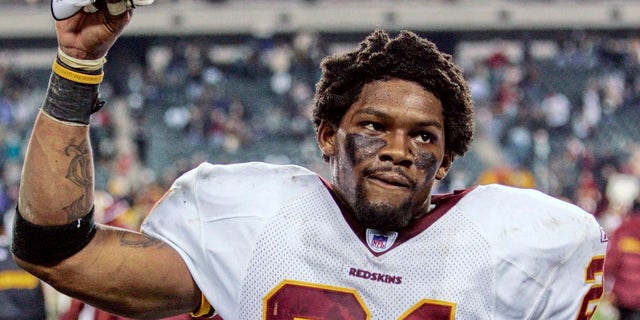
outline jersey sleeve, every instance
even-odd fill
[[[238,293],[243,282],[246,267],[265,224],[275,215],[282,204],[305,190],[304,186],[320,185],[318,177],[305,169],[293,166],[276,166],[258,163],[231,165],[214,165],[205,163],[178,178],[167,193],[157,204],[142,225],[142,232],[158,238],[170,245],[181,255],[196,283],[206,298],[220,314],[232,314],[237,306]]]
[[[573,204],[553,198],[539,191],[506,187],[497,185],[479,186],[462,200],[461,205],[482,232],[491,245],[494,262],[496,308],[502,319],[587,319],[602,295],[602,271],[607,242],[603,232],[593,216]]]
[[[550,280],[541,303],[544,309],[538,319],[590,319],[599,303],[604,291],[604,279],[603,275],[605,256],[607,245],[606,236],[598,223],[591,217],[585,217],[585,229],[576,249],[559,265],[558,269]]]
[[[567,256],[558,263],[556,270],[551,270],[552,274],[544,285],[545,289],[540,297],[535,311],[529,319],[569,319],[586,320],[590,319],[599,303],[604,290],[603,284],[604,280],[603,274],[607,239],[603,230],[592,215],[585,213],[579,214],[578,223],[583,224],[582,232],[575,234],[568,234],[567,236],[575,239],[575,249],[567,252]]]

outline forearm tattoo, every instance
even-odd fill
[[[70,204],[63,209],[67,214],[68,223],[76,220],[82,217],[88,213],[92,206],[92,200],[87,196],[93,187],[92,164],[91,152],[88,140],[84,140],[78,145],[70,145],[65,148],[65,155],[72,157],[71,161],[67,170],[66,178],[78,186],[84,189],[84,193]]]

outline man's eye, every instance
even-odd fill
[[[380,131],[384,130],[384,128],[381,124],[370,122],[368,122],[363,124],[363,127],[366,129],[374,131]]]
[[[429,133],[420,133],[422,134],[418,134],[416,138],[419,142],[426,143],[431,143],[433,139],[433,135]]]

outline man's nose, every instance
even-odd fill
[[[381,150],[379,156],[381,161],[391,161],[394,165],[411,166],[413,162],[413,157],[415,152],[415,148],[409,136],[405,132],[398,130],[389,133],[385,140],[386,140],[386,145]]]

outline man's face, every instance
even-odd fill
[[[356,219],[365,227],[386,230],[397,230],[409,224],[412,219],[420,217],[428,212],[431,189],[435,179],[442,179],[451,165],[451,160],[445,153],[444,119],[440,100],[416,83],[403,80],[374,81],[364,85],[359,98],[344,115],[338,128],[333,128],[327,123],[321,124],[318,135],[319,143],[324,155],[329,156],[335,191],[352,209]]]

